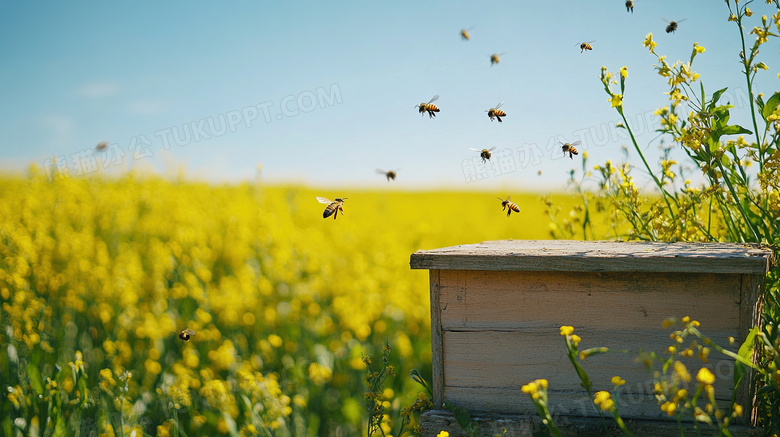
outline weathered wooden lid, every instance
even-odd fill
[[[431,250],[420,250],[411,255],[410,265],[412,269],[453,270],[545,271],[622,272],[672,272],[766,274],[770,267],[773,252],[768,248],[753,244],[721,243],[672,243],[650,242],[582,241],[556,240],[499,240],[466,245],[462,245]]]

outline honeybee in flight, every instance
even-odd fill
[[[581,53],[583,53],[585,51],[591,50],[593,49],[591,45],[592,42],[596,42],[594,41],[596,40],[588,42],[583,42],[578,44],[581,49]]]
[[[573,155],[578,155],[578,151],[575,146],[580,144],[580,141],[576,141],[572,143],[561,143],[562,145],[562,150],[564,155],[564,157],[568,151],[571,160],[572,158],[573,160]]]
[[[635,2],[631,0],[627,0],[625,3],[625,4],[627,11],[633,13],[634,3]]]
[[[435,113],[440,111],[440,109],[431,103],[439,98],[439,95],[435,95],[428,103],[421,103],[414,108],[419,108],[419,114],[423,114],[427,111],[429,118],[435,118]]]
[[[502,211],[507,209],[507,217],[509,217],[510,216],[512,211],[519,213],[520,211],[518,205],[510,200],[510,196],[506,196],[508,197],[504,200],[499,197],[497,198],[502,201],[501,203],[503,208]]]
[[[334,215],[334,220],[337,218],[339,210],[343,216],[344,215],[343,208],[344,199],[345,200],[349,198],[337,198],[333,201],[323,197],[315,197],[320,203],[329,205],[325,209],[323,213],[323,218],[327,218],[332,215]]]
[[[376,169],[376,172],[380,174],[385,175],[389,183],[390,179],[395,180],[397,173],[398,170],[393,170],[385,171],[381,169]]]
[[[490,57],[491,66],[500,62],[500,56],[501,56],[506,52],[503,52],[499,54],[492,54]]]
[[[678,26],[678,23],[685,21],[687,19],[683,19],[678,21],[668,21],[662,18],[662,20],[668,23],[666,30],[665,28],[666,33],[672,33],[676,31]]]
[[[188,328],[183,330],[179,332],[174,332],[177,334],[178,338],[182,340],[183,341],[188,341],[192,338],[191,337],[195,335],[195,331],[192,330]]]
[[[493,121],[494,117],[498,119],[498,122],[502,122],[501,117],[505,117],[506,115],[507,114],[503,111],[498,109],[503,105],[503,102],[499,103],[495,107],[485,111],[486,112],[488,113],[488,117],[490,118],[491,122]]]
[[[97,144],[95,148],[97,151],[101,151],[105,150],[108,146],[108,142],[104,141],[101,141],[101,142]]]
[[[476,151],[480,153],[480,157],[482,158],[483,163],[491,159],[492,154],[491,152],[497,148],[493,147],[489,149],[479,149],[469,148],[469,150]]]
[[[471,27],[466,29],[463,29],[460,31],[460,35],[463,40],[470,40],[470,36],[468,32],[474,28],[474,26]]]

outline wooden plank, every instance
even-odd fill
[[[533,437],[533,429],[538,429],[541,421],[537,415],[509,415],[498,417],[471,417],[478,424],[479,436],[498,436]],[[452,413],[445,410],[431,410],[422,415],[420,424],[423,437],[435,437],[442,431],[448,431],[451,437],[463,437],[467,435],[460,426]],[[605,435],[602,424],[598,419],[561,416],[553,416],[554,422],[564,436],[569,437],[575,437]],[[667,436],[682,435],[677,423],[667,421],[643,420],[630,420],[625,420],[626,426],[637,436]],[[682,423],[684,435],[699,435],[705,437],[713,437],[722,435],[716,426],[709,427],[704,424],[699,424],[699,430],[695,429],[692,423]],[[734,437],[756,437],[764,435],[764,429],[731,425],[728,430]],[[611,435],[624,435],[613,420],[607,418],[607,425]]]
[[[682,272],[767,274],[772,251],[756,245],[724,243],[671,243],[649,242],[579,241],[556,240],[501,240],[415,252],[410,259],[410,266],[414,269],[530,271],[641,272]]]
[[[441,319],[440,278],[440,270],[431,270],[429,274],[430,284],[431,333],[432,351],[432,390],[433,394],[434,408],[441,408],[444,397],[444,380],[443,341]]]
[[[490,331],[460,332],[444,331],[445,354],[444,359],[445,377],[444,402],[459,402],[476,411],[492,411],[504,413],[532,413],[534,409],[527,396],[521,392],[521,386],[537,379],[548,379],[551,406],[559,398],[565,414],[587,414],[587,409],[580,411],[583,405],[588,406],[589,400],[572,365],[568,359],[564,343],[557,332],[552,333],[539,330],[535,332],[504,332]],[[603,390],[612,391],[611,377],[620,376],[628,382],[621,389],[621,405],[628,404],[620,410],[628,417],[655,417],[660,414],[653,391],[655,379],[643,364],[636,362],[637,343],[647,350],[657,350],[661,356],[669,342],[668,336],[661,335],[657,338],[638,330],[617,335],[613,330],[585,330],[581,350],[588,347],[605,346],[615,351],[628,350],[633,353],[609,353],[596,355],[580,362],[592,380],[592,392]],[[715,386],[717,399],[726,403],[732,398],[733,361],[712,356],[707,365],[695,358],[681,358],[693,377],[701,367],[708,367],[716,376]],[[712,339],[716,341],[724,339],[722,335]],[[660,370],[660,364],[656,364],[653,370]],[[690,392],[695,391],[695,387],[688,386]],[[594,339],[592,343],[586,343],[586,339]]]
[[[742,275],[741,292],[741,305],[739,313],[740,318],[739,325],[739,333],[736,340],[741,343],[746,337],[751,329],[755,326],[761,327],[761,313],[763,305],[763,292],[765,279],[764,275]],[[756,395],[757,385],[755,372],[748,368],[748,372],[744,377],[737,389],[735,401],[753,413],[739,421],[754,425],[757,421],[757,399]],[[755,348],[751,358],[753,363],[757,363],[759,350]]]
[[[523,272],[459,271],[441,270],[439,276],[442,329],[522,329],[542,327],[552,328],[557,334],[559,326],[612,328],[618,330],[625,328],[659,330],[664,320],[670,317],[680,318],[687,315],[700,322],[703,332],[730,330],[736,336],[740,325],[741,275],[713,274],[626,273]],[[751,326],[748,318],[743,322]]]

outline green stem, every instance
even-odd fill
[[[750,75],[751,70],[750,65],[754,57],[752,49],[750,55],[746,52],[746,48],[743,28],[742,23],[744,9],[741,13],[738,8],[737,13],[737,23],[740,35],[742,48],[742,52],[744,56],[743,61],[744,70],[748,90],[751,116],[757,143],[759,150],[759,171],[763,171],[764,152],[761,144],[756,120],[754,96],[752,86],[752,81]],[[752,1],[748,1],[743,6],[745,9]]]
[[[124,408],[123,410],[124,398],[124,393],[121,398],[120,404],[119,419],[119,437],[123,437],[123,422],[124,424],[123,418],[123,414]]]
[[[676,220],[675,212],[672,208],[668,198],[672,197],[664,188],[661,182],[652,171],[638,144],[621,107],[618,111],[623,121],[624,125],[630,136],[633,145],[640,157],[648,172],[651,176],[658,187],[666,203],[673,220]],[[673,198],[676,204],[676,199]]]
[[[738,210],[742,216],[746,224],[749,228],[753,236],[755,242],[760,242],[761,240],[759,235],[753,224],[749,219],[743,207],[739,197],[736,192],[729,178],[725,176],[725,171],[721,161],[717,160],[718,167],[719,167],[723,176],[723,180],[725,181],[734,200],[733,204],[736,205]]]

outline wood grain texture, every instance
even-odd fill
[[[434,404],[434,408],[441,408],[444,397],[444,373],[443,350],[443,341],[441,319],[440,288],[440,270],[431,270],[429,275],[430,277],[431,322],[432,360],[432,388]]]
[[[741,332],[741,303],[752,291],[744,275],[704,273],[605,273],[437,270],[436,292],[441,309],[436,315],[442,334],[444,401],[465,403],[470,410],[513,414],[534,413],[534,407],[520,389],[525,384],[541,377],[549,381],[551,403],[556,396],[569,408],[564,414],[595,415],[588,398],[568,358],[559,330],[561,325],[571,325],[582,339],[580,350],[592,347],[607,347],[614,351],[626,351],[593,356],[582,362],[594,384],[593,391],[612,390],[611,378],[617,375],[626,380],[621,406],[624,417],[639,418],[663,418],[654,395],[652,373],[635,360],[640,350],[656,352],[664,357],[668,346],[675,344],[668,336],[673,329],[662,329],[662,323],[666,318],[689,316],[701,323],[700,330],[715,342],[733,351],[735,347],[728,347],[728,338]],[[682,359],[693,375],[703,366],[710,368],[716,376],[716,398],[727,403],[732,397],[733,362],[713,350],[706,365],[696,358]],[[681,350],[688,346],[691,338],[677,348]]]
[[[410,267],[415,269],[469,270],[534,271],[634,272],[694,272],[745,273],[764,274],[768,272],[772,251],[756,245],[724,243],[671,243],[649,242],[579,241],[555,240],[499,240],[416,252],[410,257]]]
[[[754,327],[761,327],[761,313],[763,305],[764,275],[742,275],[740,317],[738,340],[745,339],[750,330]],[[747,368],[747,372],[737,389],[735,401],[742,406],[750,407],[747,411],[753,413],[737,420],[738,423],[747,423],[753,425],[757,424],[757,405],[755,372]],[[756,347],[752,356],[752,362],[756,363],[760,352]]]
[[[647,273],[603,273],[460,271],[440,270],[440,284],[441,320],[443,329],[504,329],[553,328],[557,331],[560,326],[611,328],[616,330],[615,335],[623,335],[620,330],[626,328],[660,330],[662,322],[667,318],[689,316],[702,323],[702,329],[715,332],[728,330],[732,336],[737,336],[740,323],[741,280],[740,275]]]
[[[574,369],[565,353],[565,347],[557,332],[553,334],[541,333],[532,334],[512,332],[444,332],[445,354],[444,401],[464,405],[471,411],[530,414],[535,410],[527,395],[521,392],[522,386],[536,379],[547,379],[550,406],[556,405],[562,414],[585,415],[597,414]],[[596,355],[580,362],[591,379],[593,392],[603,390],[612,391],[611,377],[619,376],[627,381],[621,388],[621,413],[624,417],[641,418],[663,418],[653,391],[655,379],[643,364],[636,362],[637,343],[647,350],[663,351],[669,343],[661,338],[654,342],[649,339],[641,338],[635,341],[617,335],[607,341],[590,344],[580,343],[583,348],[602,344],[612,350],[629,350],[633,353],[608,353]],[[695,358],[681,359],[692,376],[702,367],[708,367],[716,377],[715,387],[716,399],[727,404],[732,397],[733,361],[713,358],[706,365]],[[690,393],[695,391],[695,380],[686,386]],[[653,370],[661,370],[658,363]],[[599,333],[589,332],[594,338]]]
[[[500,417],[475,417],[471,418],[479,425],[479,436],[498,436],[529,437],[533,436],[533,430],[540,428],[540,418],[535,415],[508,415]],[[565,437],[590,437],[608,435],[623,435],[614,421],[608,420],[607,425],[611,434],[606,433],[598,419],[561,416],[553,416],[554,422]],[[465,433],[458,423],[453,414],[445,410],[432,410],[423,414],[421,418],[421,429],[423,437],[435,437],[442,431],[448,431],[451,437],[466,437]],[[662,422],[651,420],[630,420],[624,420],[628,428],[637,436],[672,436],[681,434],[678,424],[671,422]],[[691,423],[683,423],[683,429],[684,435],[699,435],[705,437],[712,437],[721,435],[716,427],[708,427],[704,424],[700,425],[698,432]],[[728,429],[734,437],[756,437],[765,435],[763,429],[732,425]]]

